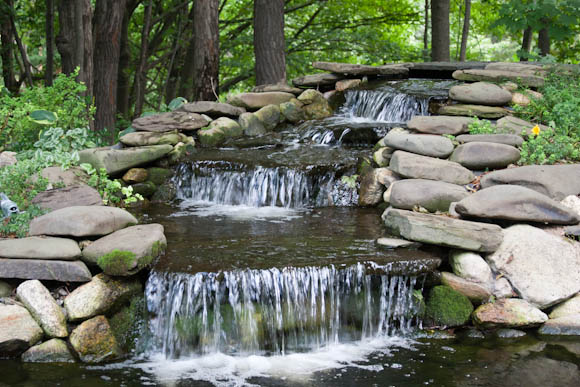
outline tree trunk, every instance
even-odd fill
[[[195,54],[193,63],[194,69],[194,87],[193,100],[200,100],[213,101],[217,99],[219,75],[219,0],[208,0],[204,1],[195,1],[194,6],[194,50]]]
[[[123,18],[125,12],[126,0],[97,0],[96,5],[94,25],[95,39],[94,65],[95,73],[94,89],[96,106],[95,129],[101,132],[108,131],[114,138],[117,107],[116,103],[121,34]]]
[[[523,35],[521,51],[522,53],[520,56],[520,61],[528,61],[528,54],[530,53],[533,37],[533,32],[532,27],[528,27],[524,30]]]
[[[465,0],[465,11],[463,27],[462,34],[459,61],[464,62],[466,59],[467,45],[470,26],[471,1],[472,0]]]
[[[54,64],[54,4],[53,0],[46,0],[45,4],[46,8],[45,30],[46,40],[46,55],[45,78],[45,86],[52,86],[53,82]]]
[[[11,25],[14,40],[16,41],[19,51],[21,55],[22,65],[22,69],[26,77],[26,81],[30,87],[34,87],[33,83],[31,66],[32,67],[27,54],[26,49],[22,41],[19,36],[17,28],[15,19],[15,15],[14,4],[9,0],[10,11],[10,15],[9,17]]]
[[[544,26],[539,32],[538,39],[538,46],[540,50],[540,55],[542,56],[546,56],[550,54],[550,45],[551,45],[548,27]]]
[[[430,18],[429,17],[429,13],[430,5],[429,0],[425,0],[424,11],[424,22],[423,45],[423,60],[428,62],[429,58],[429,22]]]
[[[432,52],[431,57],[433,61],[450,61],[450,26],[449,22],[450,2],[449,0],[431,0],[432,39]]]
[[[73,73],[76,66],[80,66],[80,62],[75,62],[74,49],[74,45],[76,40],[74,37],[75,13],[75,7],[76,0],[60,0],[58,4],[59,32],[56,38],[56,45],[61,58],[61,62],[62,72],[67,75]]]
[[[146,87],[146,69],[148,54],[147,52],[149,40],[149,35],[151,28],[151,23],[153,0],[149,0],[146,6],[145,13],[145,17],[142,32],[140,53],[138,65],[135,74],[135,79],[134,83],[135,91],[135,105],[134,116],[137,117],[141,116],[145,97]]]
[[[181,70],[180,71],[180,77],[178,95],[187,99],[188,100],[192,100],[193,95],[194,75],[194,66],[190,65],[194,62],[195,54],[195,43],[194,41],[195,37],[193,31],[193,24],[195,7],[192,7],[188,17],[185,30],[191,33],[186,40],[188,42],[186,46],[185,55],[180,55],[179,58],[185,57],[184,59],[180,59],[184,62],[179,61]]]
[[[256,85],[282,83],[286,82],[285,47],[284,28],[284,0],[254,0],[254,41]]]
[[[0,57],[2,61],[2,75],[5,87],[13,94],[17,94],[20,88],[20,84],[16,79],[15,75],[14,50],[13,42],[14,40],[11,22],[8,16],[9,12],[9,5],[7,1],[4,1],[0,6],[3,11],[6,7],[6,11],[0,18]]]

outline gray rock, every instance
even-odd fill
[[[570,195],[563,199],[560,203],[562,205],[567,208],[568,208],[580,218],[580,197],[574,195]]]
[[[488,288],[485,287],[480,284],[466,280],[451,273],[445,272],[441,272],[441,280],[442,284],[450,287],[456,291],[466,296],[473,304],[481,304],[491,299],[492,295]]]
[[[443,106],[439,109],[437,113],[441,115],[458,116],[475,116],[480,118],[495,119],[503,117],[508,115],[508,110],[501,107],[496,107],[480,105],[456,104],[452,105]]]
[[[431,212],[441,211],[446,212],[449,210],[450,203],[458,201],[468,196],[469,194],[464,187],[457,185],[438,181],[419,179],[408,179],[394,182],[391,187],[390,203],[393,207],[401,209],[412,210],[417,206],[423,207]]]
[[[486,142],[472,142],[460,145],[455,150],[449,159],[462,165],[469,169],[478,170],[502,168],[516,162],[520,159],[520,151],[516,148],[509,145]]]
[[[345,80],[341,80],[337,82],[336,81],[335,89],[340,92],[360,86],[362,84],[362,80],[360,79],[349,79]]]
[[[389,168],[396,173],[407,178],[435,180],[460,185],[468,184],[476,178],[472,172],[459,164],[454,162],[414,154],[402,151],[395,151],[390,161]]]
[[[134,147],[156,145],[161,145],[165,144],[170,145],[174,145],[181,141],[181,137],[177,131],[172,131],[170,132],[133,132],[123,135],[119,140],[124,144],[128,146]]]
[[[544,195],[525,187],[508,185],[499,185],[481,190],[458,202],[455,208],[458,213],[463,216],[492,219],[503,219],[513,221],[550,223],[557,224],[575,224],[580,222],[580,216],[570,209]]]
[[[494,281],[493,288],[493,294],[497,299],[506,298],[516,297],[518,295],[514,291],[508,280],[502,277]]]
[[[103,200],[98,191],[87,185],[80,185],[54,189],[41,192],[34,197],[32,203],[43,209],[51,211],[74,206],[103,206]]]
[[[357,64],[328,62],[313,62],[312,67],[320,70],[329,71],[334,73],[352,76],[367,75],[388,75],[400,77],[407,76],[409,72],[408,68],[398,64],[375,66]]]
[[[474,120],[470,117],[435,116],[414,116],[411,120],[406,123],[408,128],[422,133],[433,134],[445,134],[456,135],[468,132],[468,126]]]
[[[284,118],[286,120],[292,123],[297,123],[305,120],[305,116],[304,112],[302,108],[305,105],[297,99],[293,99],[283,103],[279,105],[281,114]]]
[[[488,255],[486,259],[490,264],[493,270],[507,278],[519,296],[542,309],[555,305],[571,297],[580,291],[580,243],[571,243],[562,238],[547,233],[540,229],[526,225],[516,225],[503,230],[504,238],[502,244],[494,254]]]
[[[502,240],[502,234],[500,226],[459,220],[443,216],[423,214],[390,208],[383,213],[382,218],[387,228],[392,234],[409,240],[473,251],[492,252],[498,248]]]
[[[544,78],[539,76],[527,74],[519,71],[509,71],[485,69],[467,69],[465,70],[456,70],[452,75],[454,79],[465,81],[485,81],[498,83],[506,80],[516,82],[524,86],[531,87],[540,87],[544,85]]]
[[[544,335],[576,336],[580,336],[580,312],[579,314],[571,315],[566,316],[548,320],[538,331],[539,334]]]
[[[108,320],[103,316],[98,316],[83,322],[72,331],[69,340],[72,346],[79,356],[81,360],[86,363],[99,363],[114,360],[120,356],[121,352],[112,331]]]
[[[0,240],[0,257],[16,259],[18,258],[31,259],[45,259],[68,260],[72,260],[81,256],[81,251],[76,241],[70,239],[47,237],[30,237],[18,239],[8,239]]]
[[[520,330],[503,328],[496,331],[496,336],[500,338],[509,339],[514,338],[518,338],[526,336],[525,332]]]
[[[88,163],[97,169],[104,168],[109,175],[114,175],[119,174],[131,168],[148,164],[161,158],[170,152],[174,148],[170,145],[158,145],[139,147],[126,148],[121,150],[100,148],[89,149],[83,150],[79,152],[80,163]]]
[[[376,242],[379,246],[387,249],[404,248],[417,248],[422,245],[419,243],[397,238],[390,238],[384,237],[382,238],[378,238]]]
[[[338,81],[345,78],[343,76],[330,73],[321,73],[319,74],[308,75],[304,76],[295,78],[292,80],[292,84],[297,87],[302,88],[317,88],[321,86],[332,86]]]
[[[521,146],[523,142],[523,138],[519,135],[505,134],[475,134],[473,135],[465,134],[456,137],[456,140],[460,143],[482,142],[503,144],[517,147]]]
[[[43,331],[30,314],[25,308],[17,305],[8,305],[0,304],[0,358],[9,357],[14,357],[18,356],[27,349],[41,340],[43,336]]]
[[[490,303],[479,306],[473,313],[473,320],[476,325],[486,329],[495,328],[525,328],[537,326],[544,323],[548,320],[548,316],[531,304],[524,300],[520,299],[503,299]]]
[[[549,315],[550,318],[553,319],[576,314],[580,314],[580,294],[578,294],[573,297],[554,307]]]
[[[195,101],[197,102],[188,103],[183,105],[177,110],[180,111],[191,113],[205,114],[213,118],[218,118],[223,116],[232,117],[237,117],[244,113],[245,109],[240,107],[234,106],[226,103],[222,103],[210,101]]]
[[[174,112],[162,113],[138,118],[132,121],[132,127],[139,131],[156,132],[169,132],[175,130],[195,130],[207,126],[209,122],[206,118],[199,114],[180,111],[172,111]]]
[[[13,287],[8,283],[0,280],[0,299],[6,297],[10,297],[13,291]]]
[[[316,120],[325,118],[330,116],[334,113],[328,102],[324,97],[319,91],[310,89],[305,91],[297,98],[300,102],[304,104],[302,108],[304,115],[307,120]]]
[[[299,88],[290,86],[285,83],[280,83],[276,84],[267,84],[255,86],[251,91],[255,93],[272,92],[282,92],[291,93],[295,95],[298,95],[304,91]]]
[[[378,182],[388,188],[388,187],[396,181],[402,180],[401,179],[401,177],[389,169],[387,168],[376,168],[375,171],[377,178]]]
[[[60,209],[33,219],[30,225],[30,229],[29,233],[31,236],[42,235],[83,237],[90,236],[99,236],[106,235],[118,230],[138,223],[137,219],[128,212],[122,209],[114,207],[94,206],[80,206]]]
[[[397,149],[402,150],[421,155],[442,158],[448,157],[454,151],[454,145],[450,139],[438,135],[416,134],[408,134],[397,132],[390,132],[383,139],[386,146]]]
[[[454,273],[458,276],[466,280],[478,283],[489,287],[494,281],[493,275],[489,266],[483,258],[478,254],[468,251],[452,250],[449,255],[449,262]]]
[[[510,92],[494,84],[485,82],[475,82],[477,83],[458,85],[454,86],[450,89],[449,94],[450,98],[467,104],[498,106],[502,106],[506,105],[511,101],[512,97]]]
[[[49,280],[63,282],[86,282],[91,280],[91,273],[83,262],[79,261],[34,260],[28,259],[6,259],[0,258],[0,278],[27,279]]]
[[[54,166],[56,167],[46,167],[40,172],[40,176],[48,180],[48,184],[47,189],[51,189],[57,186],[62,186],[66,187],[86,184],[89,178],[87,173],[79,167],[74,167],[64,170],[60,167]],[[34,176],[31,180],[36,181],[38,176]]]
[[[30,280],[24,282],[17,287],[17,294],[18,298],[29,311],[33,317],[42,328],[47,336],[60,338],[68,336],[65,316],[62,310],[48,291],[39,280]]]
[[[207,147],[218,146],[224,143],[229,138],[236,138],[243,135],[243,130],[239,123],[227,117],[221,117],[211,122],[209,126],[199,131],[198,132],[199,139],[202,146]]]
[[[65,298],[64,305],[69,321],[75,321],[84,320],[102,314],[106,314],[117,309],[121,306],[129,301],[131,297],[141,293],[141,283],[137,280],[127,280],[110,277],[103,273],[94,276],[91,281],[77,288]]]
[[[536,165],[513,168],[489,173],[482,177],[481,182],[481,188],[487,188],[497,185],[513,185],[522,186],[536,191],[559,201],[570,195],[576,195],[580,194],[580,179],[569,178],[575,176],[580,176],[580,164],[572,164],[570,165]]]
[[[281,121],[280,107],[277,105],[268,105],[255,112],[254,114],[263,124],[266,129],[270,131],[276,128]]]
[[[254,111],[271,104],[277,105],[289,101],[295,97],[293,94],[285,92],[263,92],[259,93],[242,93],[229,96],[227,100],[231,105],[242,107],[246,109]]]
[[[21,358],[23,362],[44,363],[70,363],[75,362],[74,357],[69,350],[65,341],[58,339],[52,339],[38,345],[32,347],[22,354]]]
[[[5,152],[0,152],[0,168],[7,166],[13,165],[17,163],[16,155],[17,153],[16,152],[4,151]]]
[[[373,153],[373,161],[380,167],[388,167],[392,156],[395,150],[389,147],[382,147]]]
[[[258,136],[267,133],[267,130],[262,122],[252,113],[244,113],[240,115],[240,116],[238,121],[246,136]]]
[[[547,73],[547,69],[540,65],[524,62],[494,62],[492,63],[488,63],[485,67],[486,70],[505,71],[530,74],[542,76]]]
[[[83,261],[90,263],[97,263],[106,274],[117,276],[125,276],[132,275],[147,266],[160,255],[164,253],[167,242],[163,232],[163,226],[156,224],[148,224],[129,227],[115,232],[94,242],[89,246],[83,250]]]

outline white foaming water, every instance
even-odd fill
[[[242,205],[236,205],[216,204],[208,201],[190,200],[184,200],[179,204],[181,211],[175,212],[170,215],[172,217],[177,217],[195,215],[201,217],[224,217],[240,220],[285,221],[295,219],[300,217],[307,211],[273,206],[257,207]]]

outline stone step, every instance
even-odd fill
[[[424,179],[442,181],[449,183],[461,185],[467,184],[474,180],[475,177],[471,171],[457,163],[450,161],[424,156],[402,151],[395,151],[390,161],[389,168],[394,172],[404,177],[416,179]]]
[[[36,260],[28,259],[8,259],[0,258],[0,278],[11,279],[23,279],[27,280],[32,279],[57,281],[60,282],[86,282],[91,280],[92,276],[86,265],[81,261]]]

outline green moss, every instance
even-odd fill
[[[136,268],[137,264],[137,258],[136,254],[128,251],[122,251],[116,249],[109,253],[102,256],[98,258],[97,263],[102,270],[107,274],[112,275],[126,275],[131,272]]]
[[[434,286],[430,292],[427,301],[425,313],[425,322],[432,325],[449,327],[462,325],[468,322],[471,314],[473,311],[473,306],[467,297],[447,286]]]
[[[113,333],[120,347],[127,353],[132,351],[135,349],[138,339],[141,335],[144,325],[146,310],[146,305],[144,297],[142,295],[131,298],[130,304],[122,309],[110,318],[109,322]]]

